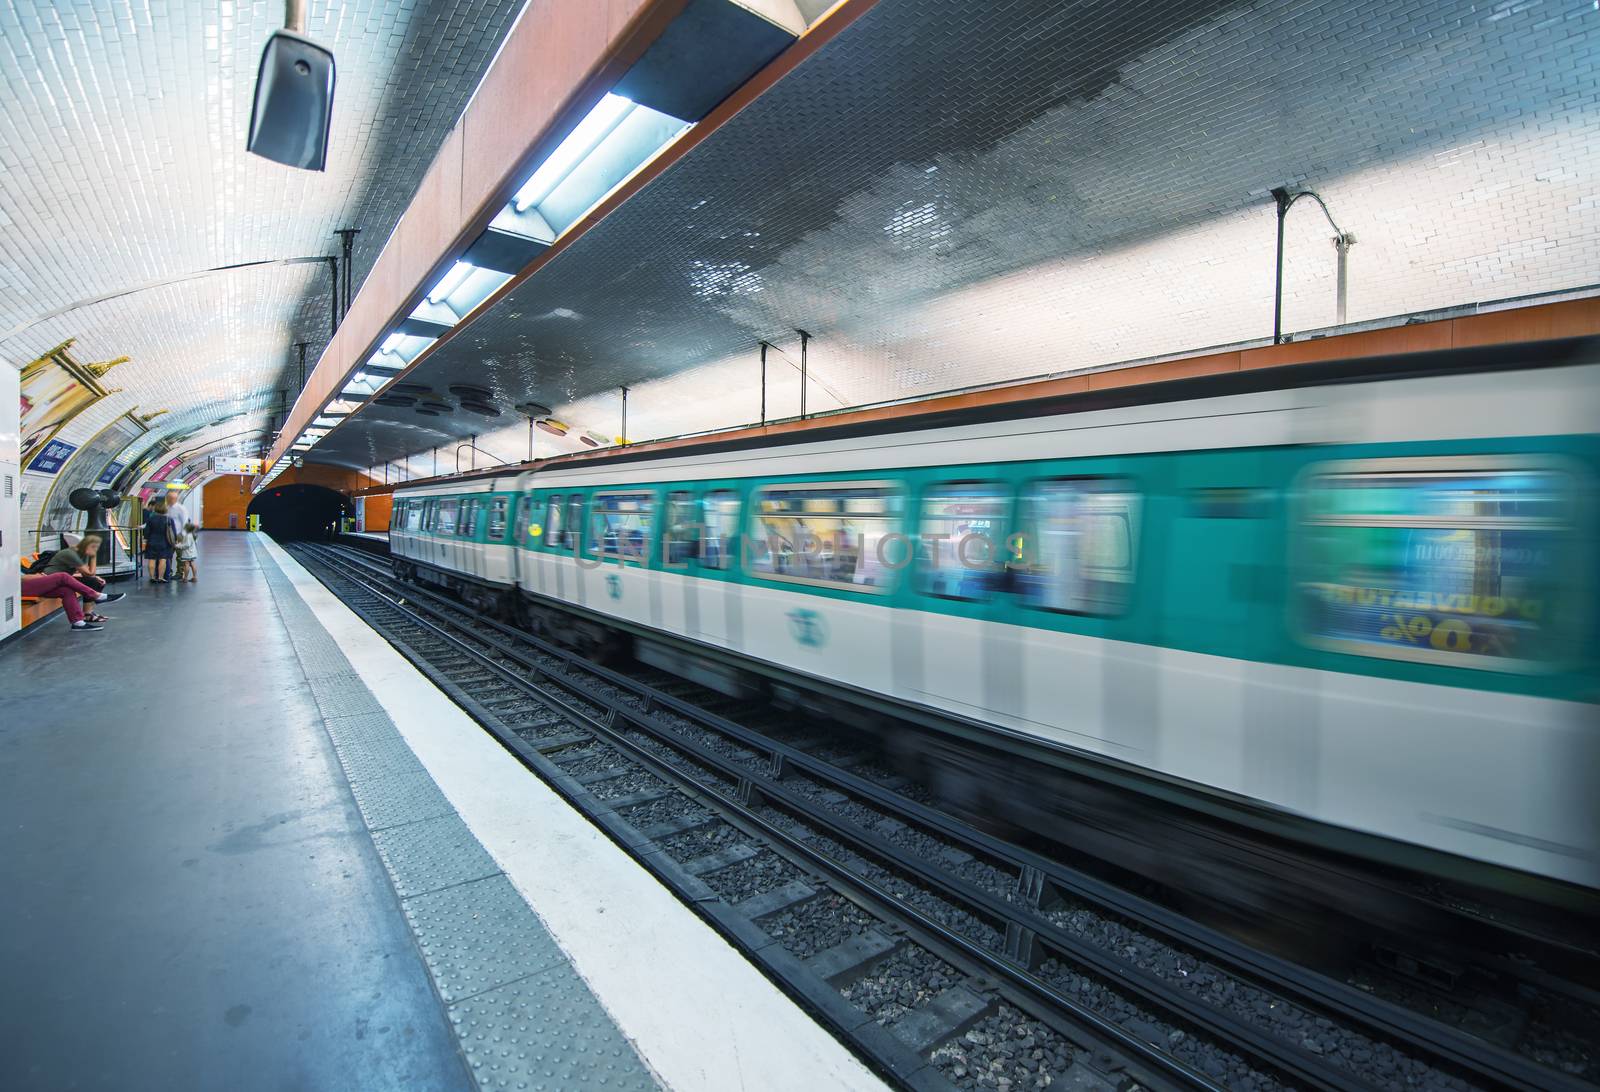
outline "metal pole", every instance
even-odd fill
[[[300,390],[304,390],[306,383],[305,361],[308,344],[305,342],[295,343],[298,350],[299,360]]]
[[[760,423],[764,424],[766,419],[767,369],[767,359],[768,343],[762,340],[759,344],[760,348]]]
[[[432,476],[437,476],[437,445],[433,449],[433,465]]]
[[[628,388],[624,385],[621,389],[621,428],[620,441],[622,446],[627,446],[627,412]]]
[[[347,316],[351,304],[353,272],[353,237],[359,233],[360,229],[339,229],[335,232],[341,239],[343,251],[344,273],[343,310]]]
[[[1276,204],[1277,229],[1273,326],[1273,345],[1281,344],[1281,321],[1285,224],[1285,217],[1294,200],[1282,187],[1271,191]]]
[[[337,257],[330,256],[327,259],[332,277],[331,314],[331,321],[330,336],[336,334],[339,323],[339,261]]]
[[[469,470],[475,470],[476,440],[476,434],[471,434],[469,452]]]
[[[301,34],[305,33],[306,9],[306,0],[285,0],[285,29]]]
[[[527,459],[530,464],[533,460],[535,420],[531,415],[528,419],[528,454]]]
[[[1348,256],[1349,248],[1353,240],[1349,235],[1341,234],[1335,237],[1334,242],[1336,247],[1337,259],[1336,316],[1338,325],[1345,325],[1347,318],[1347,290]]]
[[[808,377],[807,352],[810,336],[806,331],[797,329],[796,333],[800,336],[801,342],[800,352],[801,358],[800,368],[801,374],[800,405],[800,418],[804,420],[807,416],[807,381]]]

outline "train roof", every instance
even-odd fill
[[[1591,336],[1291,363],[1267,367],[1218,369],[1213,358],[1194,358],[1109,372],[1091,373],[858,409],[838,410],[796,419],[591,451],[577,452],[467,474],[416,480],[397,492],[421,491],[431,485],[515,477],[519,474],[778,447],[790,445],[1243,394],[1389,379],[1549,368],[1600,361],[1600,337]],[[1147,368],[1161,370],[1143,379],[1129,375]],[[1116,382],[1097,386],[1091,381],[1102,377]]]

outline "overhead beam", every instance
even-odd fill
[[[269,467],[287,452],[321,407],[344,388],[350,376],[373,354],[381,340],[400,325],[460,254],[489,245],[494,260],[484,265],[504,271],[519,256],[484,234],[534,168],[603,94],[615,88],[645,55],[669,30],[681,37],[682,18],[699,20],[711,0],[553,0],[529,6],[516,24],[463,115],[449,135],[292,408],[266,463]],[[532,261],[483,304],[485,310],[658,173],[710,132],[869,7],[873,0],[841,0],[826,18],[719,105],[703,122],[644,168],[547,248],[523,252]],[[794,0],[716,0],[760,17],[792,35],[804,27]],[[778,40],[771,35],[743,34],[747,49]],[[464,321],[441,334],[435,349],[469,324]]]

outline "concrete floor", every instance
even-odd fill
[[[203,534],[200,584],[133,587],[127,599],[104,608],[113,620],[99,633],[72,634],[59,618],[0,652],[0,1070],[0,1089],[464,1089],[472,1087],[414,941],[345,780],[263,577],[243,535]]]

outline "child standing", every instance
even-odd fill
[[[178,581],[183,582],[197,582],[197,544],[195,527],[191,522],[180,529],[174,542],[178,566]]]

